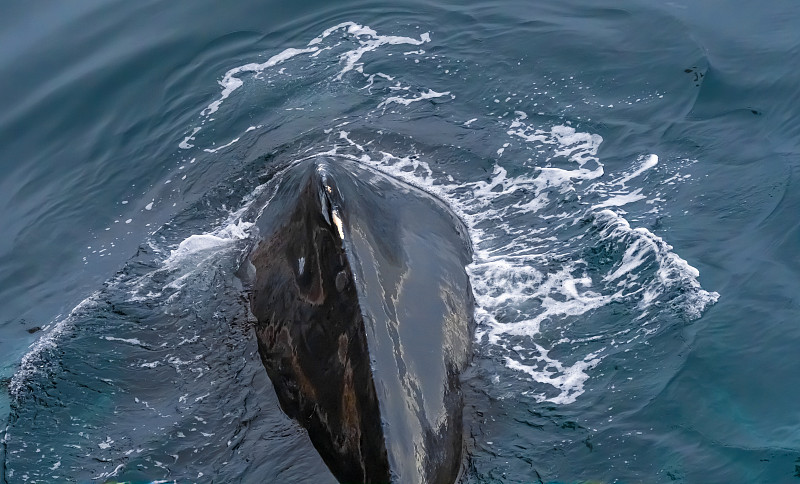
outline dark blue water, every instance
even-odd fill
[[[332,482],[332,478],[300,427],[283,415],[256,352],[244,295],[235,273],[253,238],[252,222],[271,197],[276,165],[333,152],[386,172],[441,197],[467,222],[476,254],[469,271],[478,305],[475,362],[465,377],[465,482],[800,482],[800,276],[800,6],[789,0],[677,2],[415,2],[392,6],[362,2],[120,2],[81,2],[4,2],[0,12],[0,398],[2,479],[10,483],[126,480],[195,482]]]

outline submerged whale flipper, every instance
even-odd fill
[[[256,330],[261,358],[273,383],[283,410],[307,429],[312,442],[340,482],[451,483],[457,478],[461,462],[462,438],[462,400],[459,377],[469,362],[474,326],[472,293],[464,267],[471,261],[471,249],[464,225],[441,201],[424,192],[357,163],[339,157],[302,162],[289,171],[258,224],[262,238],[251,254],[252,289],[250,306],[257,320]]]

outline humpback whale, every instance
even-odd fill
[[[254,317],[260,357],[274,386],[282,410],[306,429],[311,441],[335,477],[342,483],[453,483],[461,471],[463,401],[459,376],[470,362],[474,329],[474,300],[465,267],[473,258],[465,224],[440,200],[419,189],[359,163],[332,155],[299,162],[286,172],[269,204],[256,222],[260,236],[246,262],[250,283],[250,307]]]

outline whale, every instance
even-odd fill
[[[455,483],[463,469],[463,398],[460,377],[470,364],[475,327],[473,293],[465,267],[472,261],[472,249],[466,225],[443,201],[425,191],[352,159],[326,154],[297,162],[284,172],[273,195],[256,222],[258,237],[245,261],[249,290],[249,302],[260,358],[273,385],[282,411],[301,425],[334,477],[341,483]]]

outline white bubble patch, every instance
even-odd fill
[[[249,230],[254,223],[237,220],[236,221],[209,233],[191,235],[181,242],[177,248],[173,250],[166,262],[166,265],[173,265],[189,257],[209,251],[213,251],[228,245],[233,242],[245,239],[249,237]]]
[[[346,131],[338,134],[346,145],[325,154],[338,154],[362,162],[432,193],[447,201],[469,226],[474,248],[474,261],[468,268],[476,300],[476,317],[479,323],[478,340],[501,354],[507,367],[529,378],[534,388],[528,393],[539,401],[569,405],[584,393],[591,371],[603,360],[607,345],[587,350],[568,338],[546,340],[542,335],[544,324],[557,327],[573,320],[589,318],[592,313],[614,302],[634,303],[641,312],[638,318],[630,318],[630,342],[652,332],[645,317],[659,298],[671,298],[690,319],[698,318],[720,295],[703,290],[698,281],[699,272],[671,250],[671,246],[645,228],[632,228],[621,214],[608,209],[647,199],[640,188],[629,190],[625,184],[658,165],[656,154],[639,158],[632,169],[617,176],[604,177],[604,167],[596,156],[603,137],[564,125],[534,128],[526,124],[526,114],[519,111],[507,130],[510,139],[522,139],[529,149],[541,155],[531,170],[513,175],[497,161],[488,179],[457,184],[444,173],[436,174],[420,154],[398,156],[381,150],[378,156],[363,149],[370,141],[354,141]],[[624,246],[623,256],[599,274],[580,254],[586,243]],[[581,236],[587,240],[575,245],[562,233],[585,219],[593,220],[592,230]],[[604,200],[593,205],[579,202],[566,203],[572,193],[598,196]],[[569,358],[553,356],[555,346],[572,345]],[[558,222],[545,228],[545,221]]]

